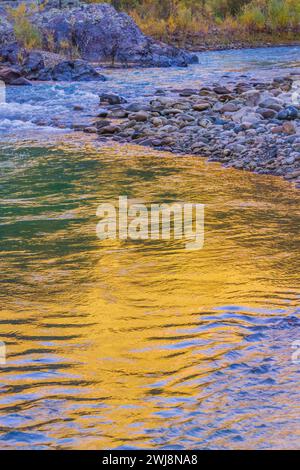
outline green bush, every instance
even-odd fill
[[[240,17],[241,24],[250,30],[263,30],[265,26],[265,16],[262,10],[258,5],[251,3],[244,8],[242,13]]]
[[[17,41],[25,47],[29,49],[37,48],[41,46],[42,42],[40,31],[30,22],[29,17],[26,6],[23,2],[18,7],[9,9],[9,13],[12,18],[14,22],[14,31]]]
[[[268,31],[288,31],[291,29],[299,29],[300,25],[300,0],[253,0],[244,7],[240,17],[241,23],[248,29],[255,31],[267,30]]]

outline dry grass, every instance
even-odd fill
[[[261,44],[263,40],[267,43],[286,43],[300,40],[300,0],[253,0],[241,9],[239,13],[234,16],[227,14],[223,17],[217,16],[211,8],[204,12],[198,8],[186,6],[180,2],[175,3],[172,14],[166,18],[160,18],[154,0],[142,0],[144,1],[129,12],[144,33],[157,39],[166,41],[181,46],[189,46],[200,43],[213,46],[219,44],[225,47],[235,43],[244,43],[248,45]]]

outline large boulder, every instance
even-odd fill
[[[53,67],[49,67],[44,69],[40,71],[37,77],[38,80],[70,81],[104,81],[105,77],[97,72],[94,67],[93,67],[85,61],[77,59],[79,60],[65,60],[57,64]]]
[[[43,32],[45,44],[48,37],[52,37],[57,48],[66,43],[77,49],[83,58],[89,61],[115,63],[126,65],[134,64],[144,66],[184,66],[198,61],[197,56],[176,48],[154,40],[144,35],[130,16],[124,13],[119,13],[110,4],[85,4],[78,7],[60,10],[56,9],[47,9],[32,15],[32,21]]]
[[[20,46],[16,43],[2,45],[0,52],[3,80],[8,84],[12,84],[12,80],[10,77],[13,73],[15,78],[24,77],[30,80],[49,81],[104,81],[105,77],[98,72],[95,68],[83,60],[67,60],[62,56],[58,54],[50,53],[43,51],[28,51]],[[22,80],[18,80],[18,82],[13,84],[22,84]],[[9,75],[8,70],[11,71]],[[16,75],[18,72],[18,77]]]
[[[57,51],[64,51],[79,54],[81,58],[88,61],[128,66],[129,65],[166,67],[173,66],[185,66],[189,64],[198,62],[198,57],[194,54],[189,53],[177,48],[155,40],[144,35],[129,15],[117,12],[110,4],[83,4],[78,6],[61,9],[53,8],[51,4],[39,11],[28,10],[27,15],[32,24],[40,29],[44,43],[44,49],[53,48]],[[0,7],[0,45],[15,42],[14,30],[11,19],[2,7]]]
[[[0,80],[4,82],[4,83],[8,85],[13,84],[13,82],[21,77],[21,74],[19,70],[15,68],[11,67],[5,66],[0,65]]]

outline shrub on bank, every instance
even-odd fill
[[[241,24],[252,31],[260,31],[264,30],[269,31],[280,31],[299,30],[300,22],[300,4],[299,0],[253,0],[244,7],[241,15],[240,16]]]
[[[109,0],[116,9],[126,11],[131,15],[144,32],[157,38],[166,40],[177,34],[185,35],[199,33],[204,34],[216,27],[225,33],[251,34],[255,32],[260,32],[269,34],[275,32],[300,32],[300,0],[200,0],[196,2],[192,0]],[[85,0],[89,2],[97,2],[100,0]]]
[[[26,48],[30,50],[31,49],[40,47],[42,43],[41,35],[39,30],[30,22],[26,4],[22,3],[15,8],[9,8],[8,12],[13,20],[14,24],[14,31],[17,41]],[[34,5],[31,7],[34,8]]]

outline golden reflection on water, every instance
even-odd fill
[[[299,289],[299,194],[293,187],[277,178],[224,169],[196,157],[179,157],[134,147],[119,146],[98,148],[91,142],[78,148],[67,142],[48,149],[20,149],[13,159],[13,166],[1,177],[4,187],[0,202],[6,209],[1,244],[3,262],[2,303],[0,339],[7,343],[8,363],[1,371],[2,385],[0,423],[3,435],[0,448],[114,448],[118,447],[165,448],[230,448],[297,447],[300,443],[298,415],[300,402],[299,369],[289,361],[291,340],[299,338],[299,328],[273,329],[274,321],[296,314]],[[115,201],[123,194],[145,203],[182,201],[205,204],[205,244],[202,251],[186,251],[181,241],[99,241],[96,236],[96,208],[102,202]]]

